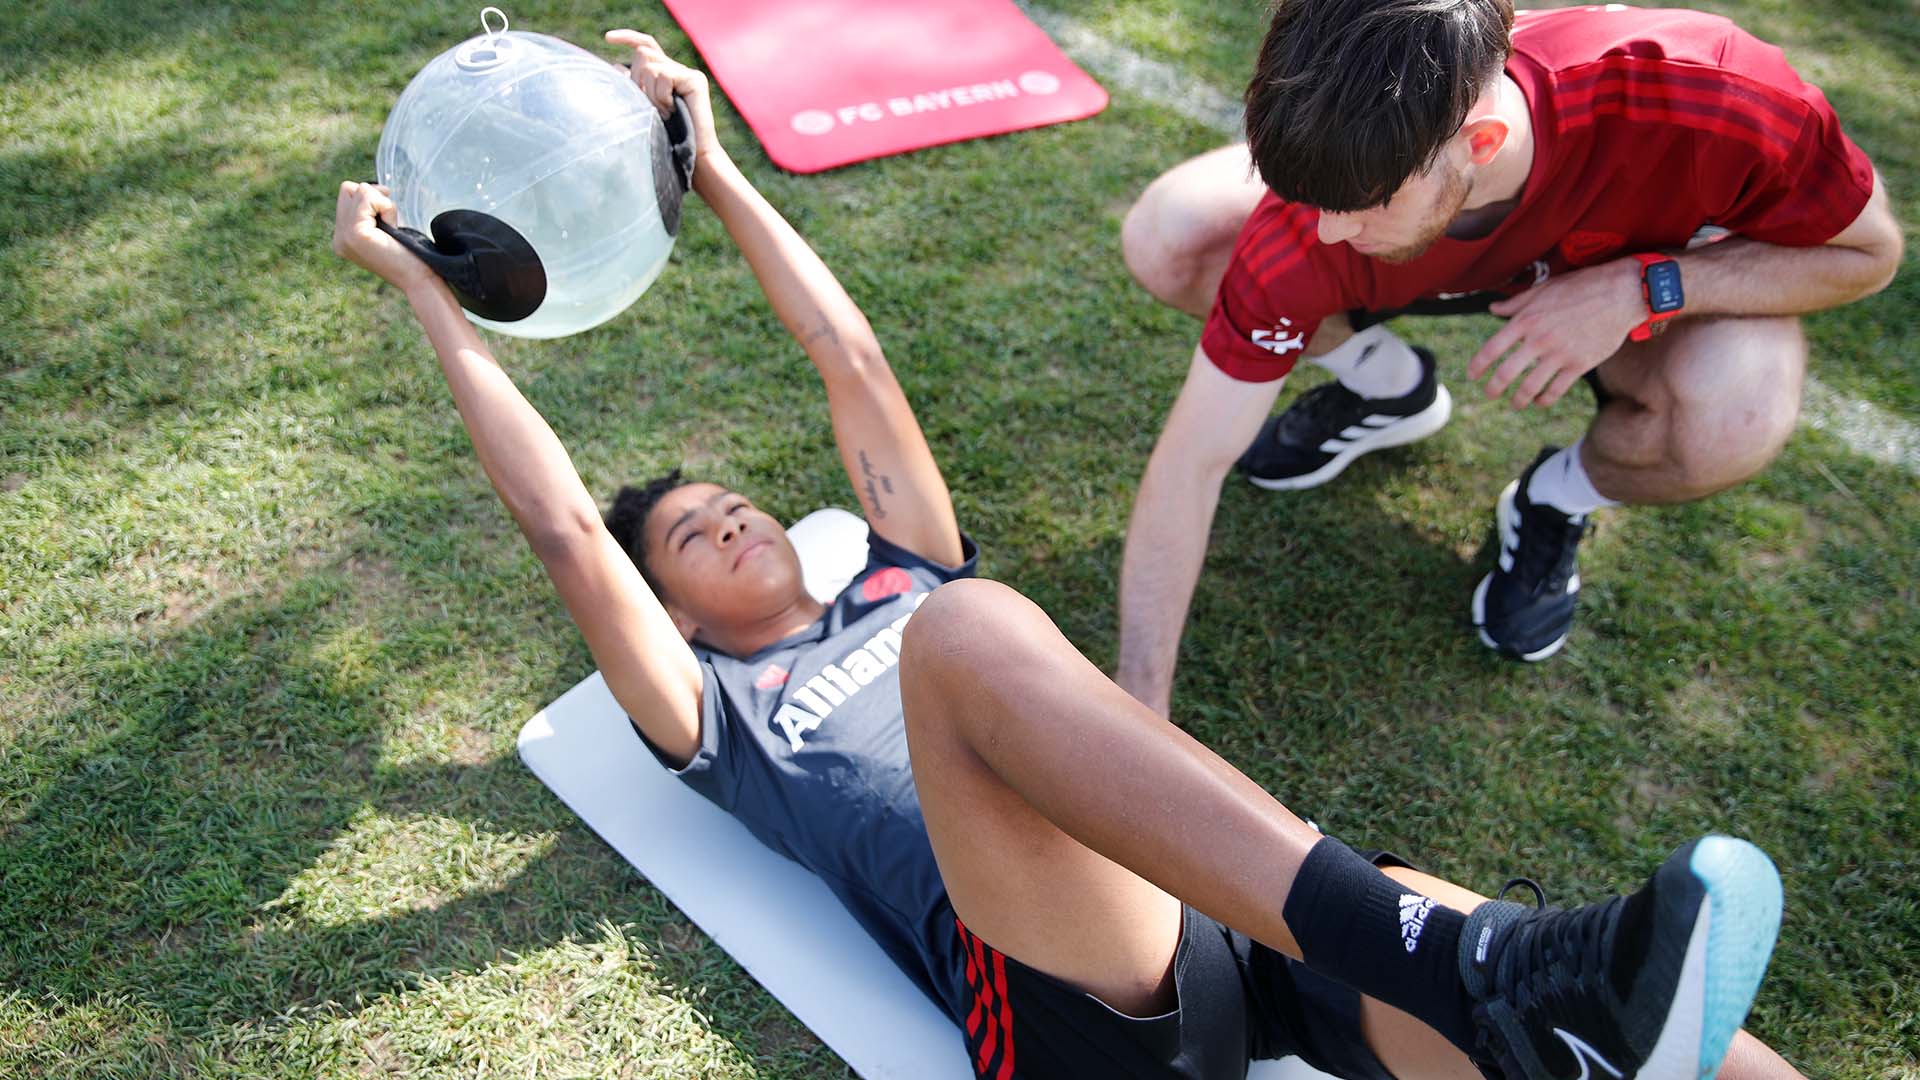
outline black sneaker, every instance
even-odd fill
[[[1413,442],[1437,432],[1451,418],[1451,396],[1436,377],[1434,356],[1426,349],[1415,347],[1423,372],[1419,385],[1403,398],[1366,399],[1334,380],[1302,395],[1282,413],[1270,417],[1236,465],[1254,485],[1273,490],[1299,490],[1322,485],[1335,477],[1357,457],[1375,450]]]
[[[1779,875],[1766,855],[1747,841],[1710,835],[1681,848],[1667,859],[1638,893],[1570,911],[1540,909],[1498,900],[1484,903],[1469,914],[1460,939],[1460,969],[1473,1005],[1477,1036],[1473,1057],[1489,1075],[1512,1080],[1705,1080],[1714,1076],[1756,993],[1778,933],[1782,898]]]
[[[1568,515],[1551,506],[1532,502],[1527,495],[1528,483],[1541,463],[1559,450],[1548,445],[1518,479],[1508,485],[1499,498],[1496,511],[1499,552],[1497,565],[1477,586],[1472,599],[1472,618],[1483,644],[1511,657],[1530,662],[1545,659],[1561,649],[1572,626],[1580,583],[1576,565],[1577,548],[1587,525],[1587,515]]]

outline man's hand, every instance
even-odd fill
[[[1485,395],[1493,400],[1512,387],[1511,406],[1517,410],[1533,405],[1552,406],[1583,376],[1618,351],[1630,332],[1647,318],[1638,261],[1628,257],[1554,277],[1514,297],[1494,303],[1489,310],[1510,320],[1482,346],[1469,363],[1468,374],[1476,380],[1494,370],[1485,385]]]
[[[629,29],[617,29],[605,32],[605,40],[612,44],[631,48],[635,51],[630,66],[631,79],[665,116],[673,111],[673,97],[676,93],[685,100],[694,128],[696,176],[701,165],[715,155],[723,156],[713,122],[709,84],[705,74],[672,60],[652,36]]]
[[[340,185],[331,247],[335,254],[374,273],[405,291],[438,278],[424,263],[376,225],[376,218],[397,225],[397,209],[387,188],[376,184],[347,181]]]

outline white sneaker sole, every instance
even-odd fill
[[[1471,616],[1481,642],[1488,648],[1510,655],[1486,630],[1485,600],[1493,577],[1490,571],[1477,585],[1472,597]],[[1517,531],[1514,504],[1518,484],[1518,480],[1509,482],[1497,502],[1497,532],[1503,545],[1506,534]],[[1568,635],[1564,634],[1539,650],[1517,654],[1518,658],[1526,662],[1536,662],[1549,658],[1559,651],[1565,643]]]
[[[1279,491],[1302,490],[1319,486],[1332,480],[1354,460],[1369,452],[1410,443],[1426,438],[1440,430],[1450,419],[1452,408],[1451,395],[1443,384],[1438,386],[1435,400],[1427,408],[1375,433],[1360,439],[1339,452],[1325,464],[1313,472],[1293,477],[1272,479],[1248,476],[1249,482],[1264,489]]]

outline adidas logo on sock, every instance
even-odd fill
[[[1399,901],[1399,913],[1400,931],[1406,951],[1410,954],[1414,952],[1428,916],[1436,904],[1432,899],[1416,894],[1402,894]]]

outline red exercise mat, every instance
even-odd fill
[[[1077,67],[1009,0],[665,0],[667,6],[697,47],[719,83],[779,167],[798,173],[811,173],[873,158],[956,141],[1084,118],[1100,112],[1108,102],[1105,90]]]

